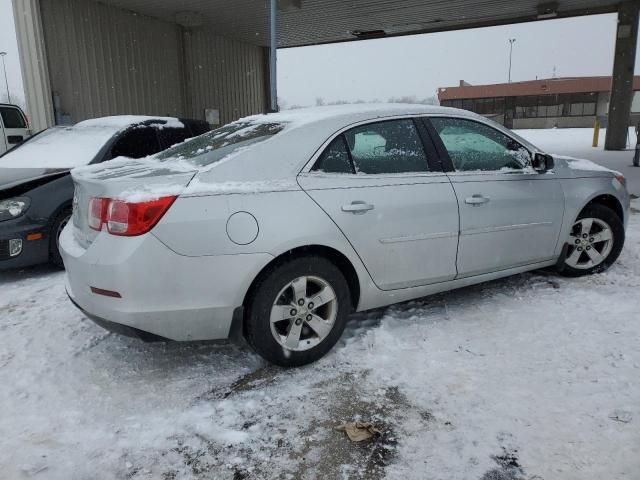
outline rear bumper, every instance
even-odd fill
[[[13,220],[8,220],[0,223],[0,270],[4,270],[25,267],[47,262],[49,259],[49,241],[47,233],[47,225],[33,222],[27,217],[23,216]],[[9,240],[18,239],[22,241],[22,251],[18,256],[11,257],[4,251],[7,247]],[[42,238],[35,240],[27,240],[27,236],[33,233],[42,233]]]
[[[96,316],[82,309],[67,292],[70,300],[85,316],[106,330],[125,336],[139,339],[146,342],[156,342],[167,341],[168,339],[121,324],[112,322]]]
[[[99,235],[88,249],[83,248],[74,241],[71,224],[61,235],[61,251],[67,272],[67,292],[73,303],[91,318],[108,329],[139,337],[141,331],[165,339],[182,341],[228,339],[235,309],[243,304],[244,296],[256,274],[273,258],[267,254],[259,254],[189,257],[176,254],[151,234],[135,237],[117,237],[103,233]],[[92,292],[91,287],[119,293],[120,298],[109,297]]]

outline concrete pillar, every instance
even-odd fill
[[[619,5],[618,18],[618,23],[615,48],[612,86],[605,143],[605,150],[622,150],[626,148],[627,137],[633,94],[633,86],[635,59],[638,31],[638,19],[640,2],[634,0],[623,2]]]
[[[55,125],[52,94],[42,25],[39,0],[13,0],[13,8],[17,39],[28,114],[32,131],[37,132]]]

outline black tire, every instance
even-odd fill
[[[276,266],[260,278],[254,288],[245,312],[244,329],[245,338],[255,351],[269,362],[284,367],[293,367],[305,365],[314,362],[322,357],[333,348],[343,333],[347,319],[352,309],[349,286],[342,272],[330,260],[317,256],[304,256],[287,261]],[[337,304],[337,312],[333,326],[325,338],[312,348],[302,351],[287,350],[272,335],[270,317],[272,308],[279,294],[289,283],[303,276],[317,277],[329,284],[335,293]]]
[[[586,207],[579,215],[576,222],[582,219],[589,218],[599,219],[604,222],[610,227],[613,234],[613,238],[612,247],[603,262],[590,268],[584,269],[575,268],[565,263],[558,269],[560,274],[569,277],[577,277],[606,271],[618,258],[624,245],[625,237],[625,232],[623,222],[614,211],[607,207],[599,204],[593,204]]]
[[[63,261],[59,249],[59,236],[64,226],[71,220],[72,210],[69,206],[58,213],[51,225],[49,233],[49,260],[51,264],[61,269],[64,269]]]

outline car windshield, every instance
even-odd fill
[[[46,130],[30,139],[22,145],[10,151],[0,158],[0,168],[31,168],[64,169],[87,165],[91,162],[109,139],[120,130],[120,127],[100,126],[75,126],[73,127],[56,127]]]
[[[206,166],[214,164],[245,148],[268,139],[285,129],[286,123],[260,123],[248,121],[238,121],[207,133],[187,142],[177,145],[159,154],[156,158],[162,161],[177,159],[186,160],[197,166]]]

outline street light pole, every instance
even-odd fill
[[[511,83],[511,77],[512,61],[513,45],[516,41],[516,39],[514,38],[510,38],[508,39],[510,46],[509,60],[508,79],[508,83]]]
[[[9,103],[11,103],[11,99],[8,81],[7,74],[6,70],[5,57],[8,54],[5,52],[0,52],[0,57],[2,57],[3,68],[7,94],[8,102]]]
[[[278,36],[277,27],[278,3],[277,0],[270,0],[270,80],[271,112],[276,112],[280,109],[278,107],[277,90],[277,40]]]

